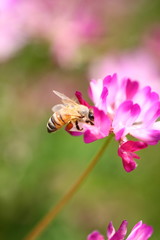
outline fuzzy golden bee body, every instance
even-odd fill
[[[63,94],[56,91],[53,91],[57,96],[61,98],[62,102],[62,104],[55,105],[52,109],[54,113],[53,114],[49,119],[48,123],[47,124],[47,129],[49,133],[54,132],[59,129],[66,125],[67,130],[69,130],[75,127],[76,130],[81,131],[84,129],[80,127],[81,124],[86,123],[93,125],[94,118],[93,114],[93,110],[83,105],[79,104],[73,100],[69,98]]]

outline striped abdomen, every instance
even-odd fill
[[[50,118],[47,124],[47,129],[49,133],[54,132],[62,127],[67,123],[69,119],[68,118],[66,119],[63,118],[61,114],[55,112]]]

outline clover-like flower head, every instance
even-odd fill
[[[120,80],[115,73],[113,76],[108,76],[103,79],[93,80],[90,82],[89,95],[94,104],[93,108],[94,116],[94,125],[85,124],[84,122],[83,127],[84,142],[89,143],[108,136],[112,132],[115,136],[115,140],[119,142],[118,154],[122,159],[124,169],[129,172],[136,168],[137,164],[134,160],[134,158],[140,158],[135,152],[148,146],[157,144],[160,139],[160,121],[157,120],[160,116],[160,105],[159,96],[156,92],[152,92],[151,88],[148,86],[140,88],[139,83],[126,78]],[[82,97],[81,93],[77,92],[76,95],[80,103],[90,107]],[[130,135],[139,140],[137,141],[130,141],[126,138]],[[74,135],[80,135],[79,133],[74,131]]]

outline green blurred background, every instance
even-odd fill
[[[137,44],[143,33],[150,25],[160,21],[160,4],[159,0],[150,1],[144,0],[138,6],[134,14],[129,14],[120,18],[110,16],[110,24],[112,24],[112,31],[109,38],[105,40],[95,48],[84,49],[85,61],[75,69],[64,69],[60,67],[49,53],[48,45],[38,40],[30,43],[7,62],[0,64],[0,100],[1,104],[0,117],[0,130],[1,134],[0,143],[1,152],[0,161],[0,240],[21,240],[64,194],[83,171],[103,143],[103,139],[91,144],[84,144],[81,137],[71,137],[63,129],[53,134],[48,134],[46,130],[46,124],[51,114],[51,107],[60,101],[52,93],[53,88],[71,97],[76,90],[81,90],[87,99],[88,80],[86,75],[89,59],[111,49],[120,49],[129,48]],[[112,221],[117,229],[123,219],[127,219],[129,223],[128,231],[140,220],[154,227],[154,233],[152,239],[157,239],[160,234],[160,169],[160,156],[159,145],[153,146],[139,152],[141,159],[137,161],[139,166],[136,170],[127,174],[122,167],[121,160],[117,155],[117,143],[113,140],[101,160],[75,196],[38,239],[43,240],[53,239],[78,240],[86,239],[87,234],[96,229],[105,234],[107,224]]]

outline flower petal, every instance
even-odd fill
[[[147,87],[145,87],[137,92],[137,93],[133,99],[134,102],[138,103],[141,109],[142,109],[141,113],[138,118],[137,121],[139,122],[143,122],[145,119],[145,115],[148,110],[152,106],[159,100],[159,97],[157,93],[151,91],[151,89],[148,85]]]
[[[118,83],[117,74],[113,74],[113,76],[107,75],[109,76],[106,76],[103,80],[103,87],[106,87],[108,89],[109,95],[109,104],[112,104],[115,100],[116,95],[118,90]]]
[[[94,80],[90,81],[89,95],[91,99],[94,103],[97,107],[97,103],[99,102],[99,99],[103,89],[103,83],[101,79],[96,80],[98,81]]]
[[[107,107],[109,112],[111,113],[112,111],[112,107],[115,105],[116,101],[117,103],[116,98],[120,96],[118,95],[119,91],[119,88],[118,83],[117,74],[113,74],[113,76],[107,75],[109,76],[106,76],[103,80],[103,87],[106,87],[108,90],[108,95],[107,99],[108,105]]]
[[[108,89],[105,87],[104,87],[101,94],[98,105],[97,104],[98,109],[103,110],[105,112],[107,112],[107,103]]]
[[[98,131],[93,125],[92,129],[88,130],[87,129],[84,133],[84,142],[86,143],[90,143],[95,141],[101,138],[101,136],[100,136]]]
[[[98,109],[98,108],[95,107],[93,108],[94,112],[94,125],[84,124],[83,126],[85,130],[84,135],[84,141],[85,143],[89,143],[94,141],[98,139],[104,138],[104,137],[108,136],[111,126],[111,122],[109,118],[103,111]]]
[[[110,240],[115,233],[115,230],[113,225],[112,222],[110,222],[107,228],[107,236],[108,240]]]
[[[147,126],[148,128],[148,126],[153,124],[160,116],[160,102],[158,101],[154,103],[146,112],[144,116],[143,126]]]
[[[134,152],[147,147],[149,145],[145,144],[147,143],[141,142],[128,141],[126,142],[121,145],[120,146],[118,150],[118,155],[122,158],[122,162],[125,170],[128,172],[129,172],[135,169],[137,165],[135,161],[134,162],[134,158],[135,158],[139,159],[139,155],[138,157],[135,153],[132,152]]]
[[[128,141],[126,142],[125,143],[121,145],[121,149],[122,147],[124,151],[134,152],[142,149],[148,146],[147,145],[147,144],[143,142]]]
[[[127,232],[127,227],[128,223],[125,219],[121,224],[119,228],[116,232],[112,237],[112,238],[109,239],[111,240],[123,240]]]
[[[160,129],[150,129],[144,128],[138,129],[139,128],[135,129],[134,129],[130,131],[130,134],[136,138],[137,138],[145,142],[150,145],[154,145],[158,143],[159,140],[160,142]],[[154,125],[153,128],[155,125],[154,123]]]
[[[70,135],[75,136],[80,136],[84,134],[85,133],[81,132],[76,131],[78,132],[74,131],[67,131]]]
[[[136,81],[132,81],[129,79],[127,80],[126,89],[126,96],[128,100],[133,98],[133,97],[137,92],[139,87],[139,83]]]
[[[138,104],[133,104],[133,102],[131,101],[124,101],[119,107],[116,112],[115,115],[112,126],[116,135],[116,140],[121,140],[119,139],[125,136],[125,135],[129,133],[130,129],[130,128],[135,121],[138,117],[140,113],[140,108]],[[120,136],[119,132],[121,129],[125,129],[122,136]],[[118,137],[117,135],[118,133]]]
[[[91,108],[91,106],[83,99],[82,94],[81,92],[77,91],[76,90],[75,95],[77,98],[80,104],[87,106],[89,108]]]
[[[137,223],[134,227],[126,240],[147,240],[151,236],[153,232],[153,228],[152,227],[142,223],[142,221],[141,221]]]
[[[97,231],[96,231],[92,232],[92,233],[88,235],[87,240],[104,240],[104,237]]]

